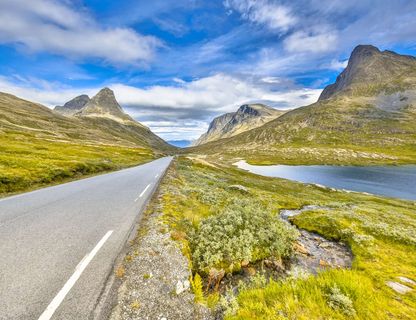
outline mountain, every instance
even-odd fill
[[[258,128],[224,139],[199,146],[187,151],[209,154],[221,153],[233,157],[244,157],[252,162],[263,163],[328,163],[351,164],[374,163],[415,163],[416,159],[416,58],[387,51],[382,51],[372,46],[360,45],[353,50],[346,68],[338,77],[335,83],[326,87],[316,103],[290,111]]]
[[[77,112],[81,110],[90,100],[89,96],[84,94],[76,97],[66,103],[62,106],[56,106],[53,110],[57,112],[64,115],[73,115]]]
[[[120,121],[135,122],[129,115],[125,114],[121,107],[118,103],[112,90],[108,88],[103,88],[89,101],[85,104],[83,108],[78,111],[75,115],[78,116],[101,117],[105,117],[110,118],[116,121]]]
[[[118,117],[131,120],[126,123],[114,120],[115,116],[107,117],[102,117],[97,114],[97,117],[86,115],[82,112],[75,113],[75,116],[67,117],[44,106],[14,96],[9,94],[0,92],[0,127],[2,131],[11,131],[17,134],[34,135],[36,139],[45,139],[57,141],[74,141],[85,143],[112,145],[133,147],[135,146],[149,148],[159,151],[173,150],[174,148],[150,131],[150,129],[132,119],[121,111]],[[98,95],[100,99],[100,93],[91,100],[96,104],[99,99],[95,99]],[[84,107],[89,106],[88,102]],[[107,106],[102,107],[104,110]]]
[[[0,92],[0,194],[30,189],[36,186],[44,185],[84,175],[136,165],[175,151],[175,147],[168,144],[144,126],[134,121],[116,121],[112,117],[90,116],[65,116],[42,105],[25,100],[9,94]]]
[[[335,83],[326,87],[321,94],[319,100],[324,100],[339,94],[356,95],[361,95],[366,94],[366,90],[370,90],[370,95],[374,92],[389,91],[400,91],[403,87],[415,85],[414,73],[415,73],[416,58],[412,56],[398,54],[387,50],[382,52],[376,47],[369,45],[359,45],[353,51],[351,55],[346,68],[337,78]]]
[[[260,126],[278,117],[284,113],[284,111],[278,110],[262,104],[246,104],[239,107],[238,111],[231,113],[227,113],[213,119],[209,126],[208,131],[193,143],[194,146],[202,145],[208,142],[234,136],[240,133]]]

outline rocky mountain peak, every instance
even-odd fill
[[[213,119],[210,124],[207,132],[202,135],[199,139],[195,141],[193,145],[198,145],[223,138],[230,137],[242,132],[255,128],[280,116],[283,112],[262,104],[245,104],[240,106],[236,112],[228,113],[224,114]]]
[[[125,114],[115,97],[114,93],[111,89],[107,88],[102,88],[79,112],[75,115],[84,116],[100,116],[109,117],[114,119],[129,120],[134,121],[126,114]]]
[[[358,45],[352,52],[348,61],[348,65],[340,74],[337,78],[335,83],[328,86],[324,89],[319,100],[324,100],[341,93],[356,92],[365,92],[370,85],[374,88],[377,86],[381,89],[385,89],[393,84],[392,79],[397,79],[402,76],[404,76],[410,72],[415,73],[416,67],[416,60],[413,56],[401,55],[389,50],[381,51],[376,47],[371,45]]]
[[[62,106],[57,106],[53,109],[59,113],[66,115],[72,115],[81,110],[90,100],[90,99],[88,95],[83,94],[83,95],[78,96],[67,102]]]

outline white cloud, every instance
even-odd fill
[[[254,23],[265,25],[271,29],[278,30],[283,32],[287,30],[296,23],[297,20],[288,7],[266,0],[224,0],[224,6],[228,9],[235,10],[241,14],[242,18]]]
[[[283,43],[286,50],[290,52],[304,52],[319,53],[323,53],[337,50],[336,46],[338,39],[336,32],[328,30],[323,29],[304,31],[298,31],[292,34],[285,39]]]
[[[278,108],[293,108],[314,103],[318,99],[321,89],[293,88],[279,88],[279,84],[274,81],[265,82],[263,78],[248,78],[223,74],[216,74],[211,76],[184,83],[180,86],[154,86],[146,88],[139,88],[117,83],[106,85],[114,90],[117,99],[127,112],[137,119],[149,125],[151,129],[167,140],[178,139],[195,139],[206,130],[208,123],[215,116],[227,112],[235,111],[240,105],[248,102],[265,101]],[[37,79],[8,78],[0,77],[0,91],[8,92],[29,100],[45,104],[49,107],[62,104],[76,96],[83,93],[93,96],[100,88],[74,89],[52,83],[42,82]]]
[[[331,61],[328,66],[329,69],[338,71],[342,70],[346,68],[348,64],[348,60],[347,60],[340,61],[335,59]]]
[[[49,0],[1,0],[0,5],[0,43],[12,43],[21,45],[34,52],[46,51],[74,58],[99,58],[114,64],[137,63],[150,60],[160,43],[155,37],[141,35],[129,28],[109,28],[100,26],[86,11],[76,10],[69,6],[67,1]]]

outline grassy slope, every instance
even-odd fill
[[[233,184],[240,184],[249,188],[252,199],[268,204],[277,211],[283,208],[298,208],[310,204],[322,205],[331,207],[331,211],[314,211],[304,212],[293,221],[298,226],[318,233],[328,238],[345,241],[351,246],[354,256],[353,270],[335,270],[323,272],[317,276],[280,282],[271,282],[265,287],[247,289],[239,293],[238,300],[240,307],[236,315],[227,317],[230,319],[348,319],[352,318],[328,306],[328,295],[330,288],[336,285],[352,299],[357,319],[411,319],[416,313],[416,290],[403,296],[397,294],[385,285],[386,281],[398,281],[397,276],[404,276],[415,279],[416,271],[416,205],[412,202],[384,198],[355,193],[346,193],[293,182],[287,180],[262,177],[218,164],[216,168],[207,165],[204,160],[188,160],[181,157],[175,166],[175,170],[164,183],[171,189],[163,199],[164,214],[174,238],[186,244],[189,225],[198,226],[201,221],[209,216],[219,214],[223,200],[242,195],[238,192],[227,187]]]
[[[163,141],[141,125],[122,125],[110,119],[90,118],[81,119],[69,118],[59,115],[45,107],[18,98],[11,95],[0,93],[0,195],[26,190],[95,173],[117,169],[142,163],[160,156],[163,152],[172,150]]]
[[[343,96],[318,102],[314,104],[291,111],[272,121],[258,128],[240,134],[231,138],[224,139],[194,148],[189,148],[187,152],[207,154],[219,154],[226,157],[243,157],[252,163],[263,164],[277,163],[288,164],[335,164],[416,163],[416,110],[414,105],[400,112],[389,112],[373,107],[374,100],[367,95],[347,97]]]

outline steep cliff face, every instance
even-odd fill
[[[236,135],[242,132],[256,128],[278,117],[284,113],[284,111],[277,110],[262,104],[246,104],[241,106],[236,112],[224,114],[214,119],[209,126],[208,131],[199,138],[194,144],[194,146]]]
[[[53,110],[57,112],[64,115],[73,115],[81,110],[90,100],[89,96],[87,95],[80,95],[69,101],[62,106],[56,106]]]

